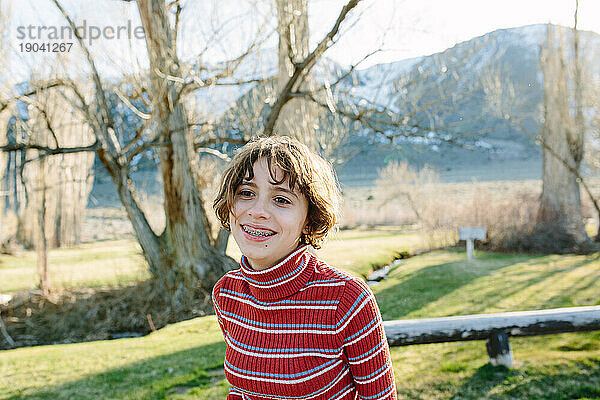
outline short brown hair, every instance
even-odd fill
[[[297,140],[286,136],[275,136],[255,140],[248,143],[240,149],[222,175],[219,191],[213,205],[216,215],[225,229],[230,230],[229,219],[233,204],[235,194],[244,179],[253,179],[253,167],[255,162],[264,158],[267,162],[271,178],[275,181],[275,168],[280,168],[285,175],[277,183],[287,180],[292,191],[296,186],[308,201],[307,233],[303,233],[301,239],[304,244],[308,244],[318,249],[323,240],[339,221],[339,214],[340,192],[338,183],[333,170],[330,164],[303,144]]]

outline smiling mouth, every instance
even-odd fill
[[[268,237],[272,236],[276,234],[276,232],[271,231],[267,230],[263,230],[252,228],[248,226],[244,225],[241,225],[242,230],[247,233],[254,236],[263,237]]]

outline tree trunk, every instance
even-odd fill
[[[581,127],[577,127],[570,112],[571,100],[569,94],[567,69],[563,53],[562,32],[558,31],[559,43],[556,43],[556,34],[553,26],[548,24],[547,42],[541,51],[541,63],[544,80],[544,121],[540,138],[544,142],[543,159],[543,189],[540,201],[539,223],[558,237],[565,239],[558,246],[577,246],[590,242],[586,233],[581,207],[580,188],[576,176],[570,171],[567,165],[579,171],[583,154],[583,132]]]
[[[304,61],[310,52],[309,45],[308,0],[277,0],[278,30],[279,39],[278,58],[277,93],[281,92],[294,72],[295,65]],[[278,134],[289,135],[303,142],[311,148],[318,151],[318,144],[315,137],[316,123],[318,107],[315,103],[299,98],[295,98],[288,101],[284,106],[277,121],[275,130]],[[310,90],[315,88],[312,73],[308,71],[294,90]]]
[[[5,214],[6,208],[6,200],[8,196],[8,185],[5,176],[7,168],[8,158],[8,154],[0,151],[0,247],[10,234],[7,230],[5,221],[6,217]],[[9,109],[6,109],[2,112],[0,112],[0,146],[8,144],[8,124],[11,114]]]
[[[48,296],[50,289],[50,282],[49,278],[47,250],[48,251],[46,231],[46,201],[47,189],[45,176],[47,168],[47,160],[43,158],[40,162],[40,182],[41,184],[39,190],[39,203],[36,208],[38,213],[36,221],[36,227],[35,231],[36,235],[36,249],[38,258],[37,262],[38,266],[39,284],[44,296]]]
[[[151,72],[152,117],[158,127],[161,140],[170,144],[161,148],[160,155],[161,162],[160,166],[164,185],[164,203],[166,218],[166,226],[160,237],[163,257],[163,261],[152,273],[163,282],[171,297],[174,310],[185,305],[191,300],[198,285],[208,292],[217,280],[228,270],[235,266],[235,261],[214,247],[216,239],[210,236],[211,229],[201,197],[196,177],[198,161],[194,150],[192,133],[184,106],[178,97],[181,86],[181,68],[175,49],[174,36],[171,30],[164,1],[160,0],[137,0],[141,20],[144,28]]]

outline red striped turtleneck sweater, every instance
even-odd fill
[[[224,364],[226,376],[231,386],[227,400],[285,399],[289,400],[328,399],[373,399],[397,399],[389,350],[379,310],[372,292],[361,279],[343,273],[319,260],[302,245],[278,264],[261,271],[253,270],[244,256],[241,260],[241,268],[227,273],[213,288],[213,302],[227,345]]]

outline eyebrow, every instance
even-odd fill
[[[273,186],[274,186],[274,190],[281,191],[288,194],[292,195],[297,198],[299,198],[297,194],[291,190],[280,185],[278,185],[272,182],[268,182]],[[254,182],[245,180],[242,180],[242,184],[240,185],[249,186],[255,188],[257,188],[257,186]]]

